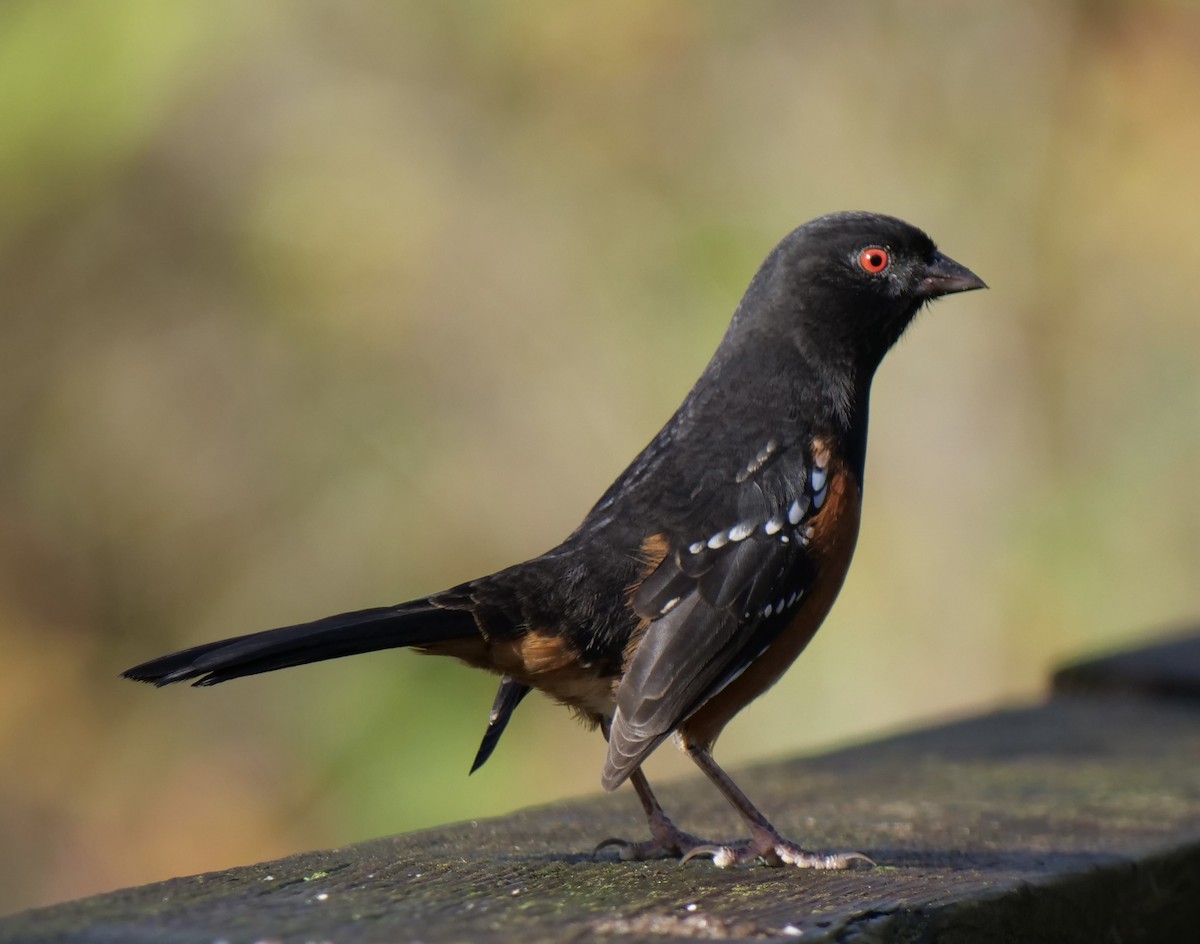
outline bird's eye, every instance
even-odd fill
[[[890,255],[887,250],[881,247],[868,247],[860,252],[857,259],[859,267],[869,274],[876,275],[880,274],[887,270],[890,265]]]

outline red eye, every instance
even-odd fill
[[[858,256],[858,264],[865,271],[870,274],[876,275],[886,271],[890,264],[890,256],[887,250],[881,247],[868,247],[860,252]]]

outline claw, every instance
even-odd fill
[[[681,865],[693,858],[704,856],[710,856],[714,865],[720,868],[725,868],[740,861],[743,854],[742,844],[734,845],[723,845],[711,843],[696,846],[690,849],[680,860]],[[749,856],[750,860],[757,856]]]
[[[609,837],[597,844],[593,850],[592,855],[596,855],[604,849],[610,846],[628,847],[631,843],[629,841],[618,837]]]
[[[640,861],[644,859],[661,858],[665,855],[671,855],[667,852],[661,852],[655,855],[655,850],[649,848],[653,844],[648,842],[631,842],[617,836],[610,836],[592,850],[592,855],[599,855],[602,849],[610,847],[616,847],[618,856],[623,862]]]
[[[682,865],[694,858],[705,856],[711,856],[715,858],[718,853],[720,853],[723,847],[715,844],[705,844],[696,846],[685,853],[679,860],[679,864]]]
[[[632,841],[616,837],[610,837],[598,844],[593,851],[594,856],[606,848],[615,847],[619,850],[619,857],[625,861],[643,861],[653,859],[677,857],[705,842],[677,828],[659,807],[652,812],[649,818],[651,838],[640,841]]]
[[[592,854],[596,855],[606,848],[617,847],[619,858],[623,861],[645,861],[650,859],[669,858],[679,855],[680,849],[672,845],[668,845],[653,839],[636,842],[616,837],[609,837],[596,846]]]

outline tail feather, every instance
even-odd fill
[[[278,669],[389,648],[425,645],[469,637],[478,633],[474,618],[468,611],[443,609],[423,600],[392,607],[367,609],[200,645],[145,662],[122,673],[123,677],[160,686],[193,679],[196,686],[205,686]]]
[[[506,674],[502,679],[491,711],[487,727],[469,773],[474,773],[490,758],[514,711],[531,689],[527,685],[518,682]]]

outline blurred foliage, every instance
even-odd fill
[[[496,757],[472,779],[465,776],[491,702],[492,680],[457,666],[398,652],[330,663],[206,690],[153,691],[116,680],[120,669],[173,647],[430,592],[541,551],[558,541],[673,409],[705,362],[759,259],[793,225],[830,209],[869,208],[909,217],[990,282],[993,291],[933,307],[883,368],[876,386],[865,525],[855,568],[825,630],[784,682],[737,721],[718,755],[733,765],[1038,695],[1053,662],[1192,618],[1200,606],[1200,323],[1193,294],[1199,243],[1200,10],[1186,2],[918,3],[277,3],[15,2],[0,5],[0,269],[5,301],[0,328],[0,700],[1,910],[469,817],[595,789],[603,745],[537,698],[524,705]],[[686,767],[666,749],[650,772],[673,777]]]

